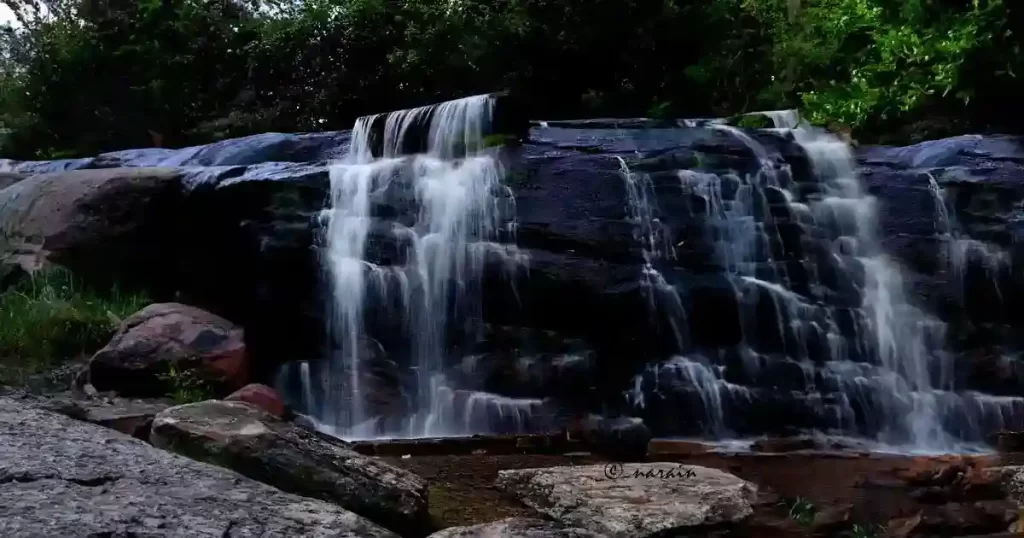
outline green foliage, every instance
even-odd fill
[[[851,127],[859,139],[924,122],[969,127],[1011,128],[1023,92],[1019,31],[1022,3],[1005,0],[355,0],[112,0],[0,0],[21,16],[19,26],[0,29],[0,156],[16,158],[68,157],[133,147],[181,146],[265,131],[289,132],[348,128],[356,116],[504,88],[526,95],[532,117],[645,116],[656,118],[739,114],[757,110],[800,107],[811,122]],[[936,117],[957,117],[963,122],[937,122]]]
[[[200,376],[195,370],[179,370],[172,365],[166,372],[158,377],[170,388],[168,394],[173,402],[178,405],[202,401],[213,398],[214,390],[211,384]]]
[[[52,269],[37,274],[14,287],[0,294],[0,382],[16,382],[28,375],[38,373],[62,361],[93,352],[105,345],[117,329],[122,319],[144,307],[149,301],[141,295],[125,294],[115,289],[103,294],[83,285],[66,270]]]
[[[808,526],[812,524],[815,516],[816,510],[813,504],[807,500],[801,497],[796,497],[789,506],[789,517],[799,524],[804,526]]]

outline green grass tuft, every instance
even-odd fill
[[[210,383],[203,379],[193,370],[179,370],[172,365],[166,373],[159,376],[161,380],[168,384],[170,398],[176,405],[180,405],[202,401],[214,398],[214,390]]]
[[[124,294],[117,289],[101,292],[85,285],[66,270],[54,268],[42,271],[0,294],[0,383],[19,384],[28,376],[41,373],[67,360],[95,352],[107,343],[124,318],[149,304],[148,298],[140,294]]]

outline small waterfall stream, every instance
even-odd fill
[[[484,393],[459,394],[448,386],[443,374],[452,333],[472,334],[480,319],[482,273],[487,256],[500,256],[513,265],[524,261],[513,245],[498,243],[499,238],[514,237],[515,200],[510,189],[502,184],[501,163],[483,147],[492,108],[491,97],[480,95],[431,106],[359,118],[353,128],[351,148],[345,160],[330,166],[331,202],[321,217],[326,226],[324,253],[330,299],[328,332],[332,343],[329,361],[298,365],[302,399],[298,406],[317,420],[324,431],[346,438],[448,436],[474,433],[487,428],[489,415],[521,423],[539,402],[513,399]],[[409,402],[393,391],[381,396],[374,384],[389,361],[367,333],[369,315],[388,317],[389,326],[400,333],[387,335],[400,348],[409,350],[408,370],[415,373]],[[426,153],[408,156],[402,153],[410,137],[426,125]],[[370,240],[398,243],[394,259],[373,259]],[[383,119],[380,158],[373,157],[374,124]],[[381,211],[400,211],[388,225]],[[369,406],[389,407],[403,406],[388,413]]]

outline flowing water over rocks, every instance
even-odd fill
[[[535,402],[474,392],[459,400],[444,379],[448,342],[478,332],[482,296],[480,282],[487,257],[506,258],[513,269],[520,261],[514,247],[497,241],[515,238],[515,206],[512,191],[501,183],[502,171],[496,156],[485,152],[485,123],[491,121],[491,96],[483,95],[426,107],[361,118],[356,122],[347,159],[330,167],[331,207],[323,216],[326,224],[325,255],[332,303],[328,307],[333,356],[325,363],[299,366],[304,406],[327,430],[347,437],[401,436],[441,436],[475,433],[488,427],[488,408],[510,415],[517,430]],[[415,379],[406,416],[385,416],[368,409],[366,376],[380,359],[366,352],[365,333],[369,308],[389,327],[388,343],[406,350]],[[426,153],[404,156],[412,126],[426,124]],[[373,158],[373,125],[384,118],[380,158]],[[403,217],[388,221],[388,202],[407,204]],[[377,242],[392,242],[383,254],[375,248]]]
[[[821,432],[918,450],[967,451],[998,430],[1024,427],[1024,339],[1021,332],[1024,279],[1019,275],[1024,199],[1024,149],[1017,138],[965,136],[899,148],[851,148],[837,138],[801,125],[794,112],[769,112],[775,129],[739,129],[721,120],[601,120],[537,122],[525,133],[493,94],[358,119],[352,132],[258,135],[194,148],[129,150],[83,159],[43,162],[0,162],[7,186],[0,188],[0,279],[4,282],[47,260],[108,278],[129,276],[153,289],[158,299],[196,305],[242,326],[254,380],[275,384],[295,410],[312,417],[323,431],[347,438],[410,437],[542,431],[560,428],[590,414],[640,416],[655,435],[734,439],[763,435]],[[104,256],[79,256],[101,246]]]

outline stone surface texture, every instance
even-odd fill
[[[394,538],[398,536],[351,512],[330,503],[289,494],[224,469],[201,463],[158,449],[117,432],[0,397],[0,535],[9,538],[129,536],[153,538],[227,538],[271,537]]]
[[[612,463],[605,465],[500,471],[497,481],[498,487],[512,494],[529,506],[566,525],[578,526],[610,537],[635,538],[661,535],[666,532],[693,531],[741,521],[753,513],[752,505],[756,500],[756,486],[730,474],[714,469],[670,463],[649,463],[627,464]]]
[[[333,502],[397,532],[415,534],[428,528],[427,485],[425,481],[413,473],[393,466],[381,460],[356,453],[341,441],[278,419],[247,403],[210,400],[171,408],[157,415],[153,422],[150,440],[154,445],[200,460],[230,468],[247,476],[289,492]]]
[[[539,519],[518,517],[512,517],[493,522],[470,526],[448,528],[430,535],[428,538],[602,538],[600,535],[584,529],[563,527],[555,523]]]

